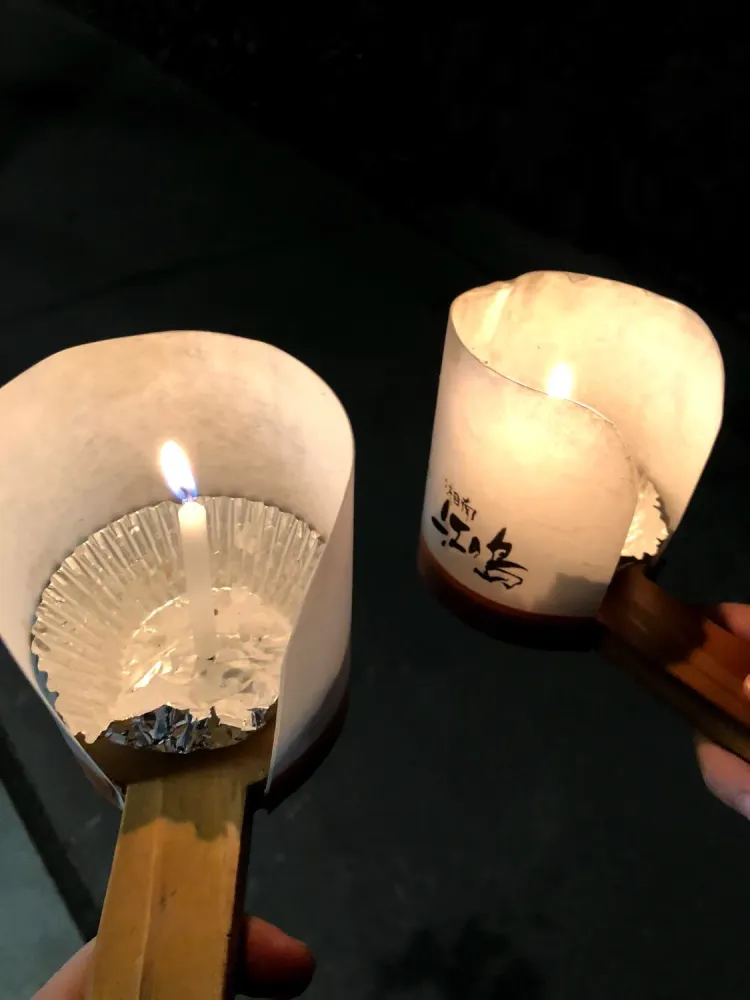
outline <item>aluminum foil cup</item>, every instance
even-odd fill
[[[641,475],[639,483],[637,506],[622,551],[622,559],[639,561],[655,556],[669,537],[669,528],[663,503],[654,486],[645,476]]]
[[[258,501],[220,497],[199,498],[206,508],[212,559],[213,588],[218,644],[213,661],[196,659],[186,604],[178,521],[178,504],[168,501],[130,513],[93,534],[66,559],[43,593],[32,629],[32,649],[53,705],[70,730],[92,743],[101,733],[121,744],[179,752],[230,745],[264,724],[278,699],[282,663],[290,635],[324,546],[320,535],[293,515]]]

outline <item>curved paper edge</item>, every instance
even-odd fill
[[[623,543],[637,504],[637,472],[617,428],[603,415],[576,400],[555,398],[495,371],[468,350],[449,318],[442,364],[422,522],[424,543],[450,576],[489,601],[524,612],[586,618],[595,615],[617,566]],[[507,567],[489,566],[491,546],[500,533]]]
[[[274,746],[267,788],[315,744],[338,711],[348,680],[348,653],[350,635],[353,562],[353,513],[354,475],[352,470],[334,526],[315,572],[292,633],[283,664]]]
[[[543,346],[553,361],[569,361],[574,369],[588,366],[594,376],[575,398],[613,422],[634,461],[654,485],[665,506],[671,534],[677,529],[712,451],[722,423],[724,395],[724,365],[719,347],[708,325],[688,306],[639,287],[607,278],[559,271],[535,271],[467,291],[455,299],[450,308],[450,318],[465,349],[494,372],[534,388],[543,389],[543,379],[530,354],[519,367],[514,357],[493,358],[491,344],[495,331],[510,318],[511,331],[495,343],[502,350],[505,339],[515,333],[533,337],[536,347]],[[460,328],[473,305],[484,302],[485,315],[479,327],[472,326],[470,338]],[[628,386],[629,395],[610,392],[613,384]]]

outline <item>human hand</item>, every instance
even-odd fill
[[[726,805],[750,819],[750,765],[740,758],[708,741],[699,735],[696,739],[698,759],[705,783],[711,792]],[[716,622],[740,638],[750,641],[750,605],[728,603],[718,606],[711,616]]]
[[[315,960],[309,948],[303,943],[290,937],[277,928],[258,918],[247,918],[244,927],[244,944],[239,981],[240,988],[255,997],[288,998],[299,996],[309,985],[315,969]],[[86,980],[94,944],[93,940],[83,947],[35,996],[32,1000],[84,1000]]]

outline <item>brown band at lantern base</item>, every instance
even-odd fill
[[[471,626],[503,641],[531,648],[586,651],[596,646],[600,636],[600,629],[594,618],[567,617],[538,614],[521,611],[490,600],[471,590],[451,576],[432,554],[421,534],[418,552],[418,570],[427,587],[447,609]]]

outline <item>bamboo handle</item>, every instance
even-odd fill
[[[219,1000],[227,996],[234,964],[237,925],[244,887],[243,823],[246,809],[247,787],[235,770],[218,767],[206,770],[186,770],[129,785],[96,944],[87,1000]]]
[[[639,566],[619,572],[612,584],[597,618],[605,630],[601,647],[608,659],[622,667],[671,704],[707,737],[750,762],[750,699],[746,692],[745,680],[750,674],[750,643],[733,635],[707,618],[699,609],[682,604],[644,576]]]

